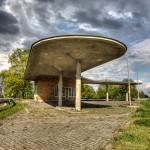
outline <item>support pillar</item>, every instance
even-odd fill
[[[76,72],[76,97],[75,106],[77,111],[80,111],[81,109],[81,65],[79,61],[77,61]]]
[[[126,92],[126,101],[128,101],[128,92]]]
[[[130,85],[130,81],[128,79],[128,97],[130,107],[131,105],[131,92],[130,87],[131,89]]]
[[[138,100],[140,100],[139,88],[138,91]]]
[[[139,89],[137,87],[138,93],[137,99],[139,100],[140,98],[139,93]],[[138,86],[139,88],[139,84],[138,75],[138,70],[137,73],[137,78]]]
[[[38,100],[38,93],[37,95],[38,91],[37,86],[37,81],[35,81],[34,84],[34,100]]]
[[[125,100],[128,101],[129,101],[129,97],[128,90],[128,86],[126,84],[126,95]]]
[[[61,106],[62,106],[62,95],[63,81],[63,75],[62,71],[60,71],[59,76],[58,90],[58,97],[59,95],[58,101],[58,105]]]
[[[106,85],[106,101],[109,101],[109,97],[108,90],[108,85]]]

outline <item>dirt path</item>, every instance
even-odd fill
[[[124,107],[121,106],[126,102],[119,102],[115,103],[111,102],[95,102],[103,106],[108,105],[112,107],[94,108],[84,108],[81,113],[76,112],[71,109],[57,108],[45,103],[40,103],[33,101],[29,101],[25,103],[29,104],[24,110],[13,115],[3,120],[3,125],[0,126],[0,150],[21,150],[25,149],[30,150],[81,150],[89,149],[94,150],[102,148],[111,149],[112,144],[112,140],[115,134],[119,132],[117,131],[122,127],[129,121],[129,117],[133,109]]]

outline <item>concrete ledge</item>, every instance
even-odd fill
[[[138,108],[140,106],[134,105],[130,105],[132,106],[127,106],[125,107],[132,108]]]

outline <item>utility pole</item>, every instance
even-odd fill
[[[139,88],[139,84],[138,75],[138,69],[137,72],[137,78],[138,86]],[[138,93],[138,101],[139,99],[139,89],[137,89]]]
[[[127,64],[128,78],[128,88],[129,102],[130,107],[131,105],[131,96],[130,83],[130,71],[128,57],[128,52],[127,54]]]

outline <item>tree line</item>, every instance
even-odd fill
[[[92,86],[85,84],[84,83],[81,87],[82,98],[86,98],[88,99],[93,98],[102,99],[106,99],[106,85],[98,85],[96,92]],[[125,85],[109,85],[108,88],[109,97],[110,99],[125,98],[125,97],[127,90],[127,86]],[[132,85],[131,88],[131,98],[137,98],[138,96],[138,91],[135,85]],[[142,91],[139,92],[139,97],[142,98],[147,98],[148,96]],[[128,79],[124,79],[123,82],[127,80]],[[132,79],[129,80],[133,81]]]

